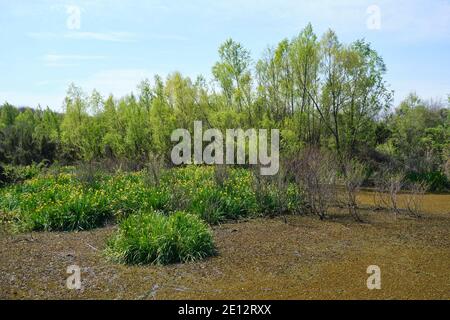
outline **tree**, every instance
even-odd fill
[[[369,44],[362,40],[358,40],[351,45],[346,62],[346,68],[349,78],[345,88],[348,101],[343,107],[343,121],[345,145],[346,150],[351,157],[356,155],[357,148],[361,145],[366,145],[370,140],[366,137],[373,137],[375,127],[372,125],[381,112],[388,110],[392,101],[392,92],[388,90],[383,77],[386,72],[386,67],[382,58],[371,48]]]
[[[86,155],[86,133],[89,129],[88,121],[89,117],[87,110],[88,110],[88,106],[87,97],[81,89],[73,84],[71,84],[68,89],[64,104],[65,115],[61,125],[61,138],[63,146],[64,157],[72,160],[83,159]]]
[[[389,123],[392,136],[389,142],[394,146],[394,155],[402,165],[409,172],[423,172],[440,171],[445,164],[449,148],[450,134],[450,122],[448,117],[449,111],[441,105],[433,105],[422,100],[415,94],[410,94],[399,106]]]
[[[219,51],[220,61],[214,65],[212,72],[217,82],[219,83],[226,98],[226,102],[228,106],[237,106],[238,110],[242,111],[245,107],[249,108],[251,101],[251,78],[250,65],[251,61],[250,54],[241,44],[236,42],[231,39],[229,39],[219,47]]]
[[[3,129],[14,124],[14,122],[19,113],[18,109],[6,102],[0,108],[0,129]]]
[[[47,107],[45,111],[39,110],[35,113],[36,121],[36,125],[35,125],[33,137],[37,145],[38,151],[40,155],[41,160],[39,161],[46,160],[52,162],[57,158],[60,145],[61,132],[60,130],[61,116],[56,113],[52,111]]]
[[[450,113],[443,103],[424,101],[415,95],[408,97],[394,113],[388,112],[393,97],[384,79],[386,67],[380,55],[364,39],[347,44],[341,42],[334,31],[329,30],[320,38],[314,33],[313,26],[309,24],[292,39],[285,39],[267,49],[254,67],[248,50],[230,38],[219,47],[219,61],[212,67],[213,81],[209,82],[201,76],[192,79],[177,72],[170,73],[164,81],[159,75],[152,81],[146,79],[138,85],[136,94],[115,98],[111,95],[105,99],[96,89],[88,96],[78,87],[72,84],[68,89],[63,114],[41,109],[17,108],[7,103],[0,107],[0,161],[7,163],[24,164],[32,162],[61,160],[65,162],[98,160],[109,158],[141,163],[155,156],[170,157],[172,131],[177,128],[192,130],[194,120],[202,120],[205,127],[222,129],[237,128],[252,128],[281,129],[281,155],[287,158],[297,155],[306,149],[324,150],[338,154],[339,173],[351,178],[351,171],[344,165],[349,161],[368,162],[368,171],[378,171],[386,164],[397,169],[406,169],[406,178],[412,180],[411,175],[436,177],[443,181],[446,172],[450,176]],[[251,72],[255,75],[255,86]]]
[[[296,89],[298,100],[296,109],[299,113],[300,128],[299,137],[304,141],[310,144],[319,144],[320,140],[320,131],[316,130],[320,127],[315,118],[314,105],[312,99],[317,99],[319,87],[320,45],[314,32],[311,24],[309,24],[292,42],[290,55],[293,71],[295,76],[294,80],[294,88]],[[295,106],[293,101],[292,108],[294,111]],[[295,99],[294,93],[292,98]]]

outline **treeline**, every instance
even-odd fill
[[[449,172],[450,138],[450,117],[447,106],[442,103],[427,102],[412,94],[392,113],[392,94],[384,79],[386,67],[380,55],[363,39],[349,44],[341,43],[331,29],[319,38],[309,24],[299,35],[290,40],[286,39],[275,46],[268,48],[261,59],[253,61],[249,52],[240,44],[230,39],[219,47],[219,60],[212,68],[214,79],[208,81],[200,76],[194,80],[177,72],[170,74],[166,79],[156,76],[153,81],[145,80],[139,84],[137,92],[121,98],[101,96],[95,89],[89,96],[74,84],[69,87],[64,103],[64,112],[60,114],[48,109],[17,108],[6,103],[0,107],[0,162],[17,165],[45,162],[72,163],[78,161],[100,161],[106,159],[129,160],[143,163],[155,155],[169,159],[172,146],[170,135],[175,128],[193,129],[194,120],[202,120],[205,127],[224,129],[231,128],[278,128],[281,132],[281,154],[287,158],[309,147],[333,151],[341,159],[357,159],[366,163],[373,172],[385,167],[401,170],[415,180],[430,176],[445,180]]]

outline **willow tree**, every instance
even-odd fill
[[[320,123],[316,120],[313,101],[318,99],[319,87],[320,45],[314,32],[311,24],[308,24],[306,28],[292,41],[290,53],[290,59],[292,66],[294,76],[293,81],[293,86],[295,90],[295,99],[296,103],[291,107],[299,113],[299,136],[302,140],[311,144],[318,144],[320,141]]]
[[[64,118],[61,125],[61,140],[64,147],[62,151],[65,157],[72,160],[76,160],[84,157],[86,144],[85,142],[86,134],[86,130],[88,130],[88,118],[89,120],[87,98],[84,92],[78,87],[73,84],[71,84],[68,89],[64,104]]]
[[[212,72],[216,80],[219,84],[226,99],[227,106],[237,106],[238,111],[242,111],[246,108],[249,108],[251,104],[251,72],[250,68],[251,62],[250,52],[244,48],[241,44],[231,39],[229,39],[219,47],[219,51],[220,61],[214,65]]]
[[[257,62],[256,69],[256,73],[258,81],[258,93],[262,100],[263,109],[268,112],[268,115],[276,121],[281,121],[293,113],[294,107],[294,90],[293,73],[292,66],[289,59],[290,42],[286,39],[279,43],[275,49],[271,48],[267,49],[262,59]]]
[[[357,41],[348,46],[341,44],[333,31],[329,31],[323,37],[321,43],[320,98],[315,100],[313,93],[309,95],[322,122],[334,141],[333,145],[339,155],[344,156],[354,156],[358,141],[364,141],[364,137],[371,134],[374,129],[370,127],[373,122],[382,110],[386,110],[390,106],[392,99],[392,93],[388,90],[383,77],[386,71],[385,65],[381,57],[364,41]]]

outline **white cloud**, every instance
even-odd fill
[[[27,36],[35,40],[49,40],[62,39],[85,40],[93,40],[109,42],[136,42],[139,38],[136,34],[127,32],[111,32],[107,33],[91,32],[70,32],[62,34],[55,33],[49,32],[28,32]],[[185,36],[177,34],[158,34],[154,33],[146,36],[145,38],[150,39],[160,40],[181,41],[187,41],[190,39]]]
[[[383,0],[380,4],[382,11],[383,30],[388,33],[390,37],[407,42],[415,42],[435,40],[446,40],[450,39],[450,3],[442,0],[431,1],[417,0],[405,0],[389,1]]]
[[[29,37],[35,40],[48,40],[63,39],[86,40],[92,40],[110,42],[133,42],[137,40],[137,36],[133,33],[125,32],[79,32],[75,31],[73,32],[62,33],[46,32],[31,32],[27,33],[28,37]]]
[[[92,32],[70,32],[63,35],[63,37],[67,39],[88,40],[108,41],[113,42],[132,42],[136,40],[136,35],[132,33],[126,32],[110,32],[106,33]]]
[[[95,89],[105,95],[114,94],[114,96],[119,97],[129,94],[134,91],[139,83],[146,78],[152,78],[153,74],[147,70],[143,69],[113,69],[111,70],[105,70],[94,74],[80,84],[83,89],[89,92]]]
[[[45,62],[45,66],[50,67],[67,67],[80,65],[78,64],[83,61],[102,60],[106,59],[106,56],[83,55],[77,55],[73,54],[69,55],[51,54],[47,54],[41,58]]]
[[[80,55],[64,55],[52,54],[48,54],[43,57],[44,61],[48,62],[52,62],[73,61],[77,61],[96,60],[102,60],[106,58],[105,56],[100,56]]]
[[[56,33],[48,32],[30,32],[26,34],[28,35],[27,36],[35,40],[49,40],[57,38],[57,34]]]

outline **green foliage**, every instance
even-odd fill
[[[109,174],[91,169],[68,170],[62,173],[43,174],[15,185],[0,190],[0,211],[7,213],[21,231],[64,231],[92,229],[101,226],[109,219],[120,220],[141,211],[157,210],[165,212],[185,211],[195,215],[209,223],[214,224],[227,220],[233,220],[262,214],[273,214],[272,210],[279,206],[283,208],[280,213],[296,212],[300,206],[300,194],[291,187],[280,193],[274,184],[267,185],[267,189],[261,190],[254,186],[255,180],[251,171],[244,169],[230,169],[224,179],[217,178],[214,167],[191,167],[162,171],[159,183],[149,183],[147,171],[130,173],[120,172]],[[261,197],[266,200],[260,202]]]
[[[246,50],[241,44],[236,42],[231,39],[227,39],[220,47],[219,50],[220,62],[215,64],[212,71],[215,78],[222,88],[226,101],[228,107],[235,106],[240,111],[249,106],[251,79],[251,74],[249,69],[251,60],[249,51]]]
[[[412,94],[402,102],[394,115],[388,119],[387,124],[391,133],[385,145],[390,145],[391,152],[390,153],[396,161],[400,163],[402,170],[418,175],[429,175],[430,172],[439,172],[444,173],[446,164],[450,153],[450,127],[449,114],[448,110],[441,105],[423,101],[416,94]],[[427,183],[432,183],[432,181],[427,181]]]
[[[48,109],[44,111],[40,110],[33,110],[28,108],[22,109],[17,109],[6,103],[0,107],[0,161],[5,163],[17,165],[27,165],[44,161],[51,161],[55,160],[58,141],[57,131],[59,130],[59,120],[58,115]]]
[[[20,231],[66,231],[91,229],[103,225],[108,218],[120,218],[141,210],[160,209],[164,207],[167,200],[162,192],[145,185],[139,174],[119,174],[112,176],[103,175],[94,183],[88,183],[71,173],[62,173],[57,175],[48,175],[37,177],[20,184],[3,189],[0,193],[0,210],[8,213]]]
[[[0,206],[1,210],[10,213],[11,217],[20,231],[55,231],[78,230],[90,229],[101,224],[104,220],[111,212],[108,207],[106,202],[106,198],[101,190],[84,190],[76,182],[72,176],[63,174],[56,177],[48,177],[36,178],[14,186],[1,191]]]
[[[258,202],[258,209],[260,213],[269,216],[274,216],[282,214],[291,214],[300,213],[305,206],[304,199],[299,189],[293,184],[289,184],[286,186],[281,186],[277,183],[267,183],[261,188],[257,190]]]
[[[0,164],[0,188],[7,184],[9,179],[8,178],[5,171],[4,167]]]
[[[118,262],[128,264],[160,264],[164,265],[174,263],[196,261],[215,254],[215,248],[211,232],[206,224],[197,217],[193,215],[182,212],[177,212],[168,216],[155,212],[151,211],[148,213],[140,213],[129,217],[121,222],[117,234],[110,239],[106,252],[109,257]]]
[[[393,96],[384,79],[387,68],[381,57],[365,39],[343,44],[332,29],[320,36],[315,33],[312,24],[308,25],[291,39],[284,39],[268,49],[253,66],[251,53],[240,43],[228,38],[218,49],[218,60],[211,69],[215,81],[209,82],[201,76],[194,80],[175,71],[164,79],[156,75],[153,81],[146,79],[139,84],[137,92],[117,99],[113,96],[103,97],[95,90],[89,95],[73,84],[69,86],[64,104],[64,114],[59,114],[47,109],[16,108],[7,103],[0,107],[0,162],[15,165],[28,165],[46,160],[50,163],[101,162],[106,160],[135,162],[136,169],[143,168],[154,154],[167,161],[173,146],[170,137],[174,129],[183,128],[193,132],[193,121],[203,121],[205,128],[217,128],[223,130],[233,128],[256,128],[281,129],[281,157],[286,159],[308,148],[327,149],[338,154],[341,159],[354,158],[369,162],[370,170],[376,171],[385,166],[419,174],[430,172],[450,172],[450,113],[442,103],[424,101],[415,95],[408,97],[394,113],[389,113]],[[252,198],[240,206],[232,200],[222,201],[219,193],[212,192],[201,202],[193,199],[190,204],[196,211],[211,217],[206,220],[220,221],[223,216],[237,217],[253,210]]]
[[[165,179],[163,183],[170,185],[172,197],[171,205],[173,210],[183,210],[194,213],[202,218],[206,221],[213,224],[229,219],[236,219],[256,214],[257,210],[256,198],[251,186],[252,178],[250,171],[242,169],[236,169],[230,170],[228,178],[223,183],[216,183],[214,167],[196,167],[192,166],[171,171]]]
[[[450,181],[448,177],[442,172],[435,171],[433,172],[415,173],[413,172],[407,175],[406,178],[409,181],[415,183],[419,182],[420,183],[425,183],[428,187],[428,191],[433,192],[445,192],[450,190]]]
[[[214,224],[228,220],[233,220],[265,214],[290,213],[296,213],[301,205],[301,195],[292,185],[283,190],[278,188],[276,181],[265,182],[265,187],[261,188],[251,170],[243,169],[227,169],[225,173],[217,173],[219,169],[212,167],[199,167],[191,166],[170,171],[169,176],[164,179],[163,185],[166,184],[169,188],[172,198],[170,202],[172,210],[183,210],[197,215],[209,223]],[[278,212],[276,208],[282,208]]]
[[[17,183],[33,178],[40,174],[44,167],[44,162],[39,164],[34,164],[27,166],[21,166],[5,165],[0,168],[0,186],[5,185]]]

